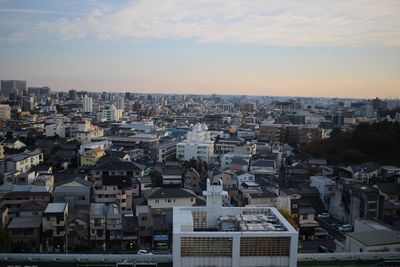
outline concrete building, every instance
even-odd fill
[[[117,109],[114,105],[112,105],[108,108],[106,108],[102,110],[101,115],[102,120],[109,121],[119,121],[122,115],[122,111],[121,109]]]
[[[378,188],[371,187],[363,184],[340,184],[338,183],[335,189],[333,196],[330,201],[329,212],[334,218],[349,224],[353,224],[355,219],[360,218],[378,219],[382,211],[382,205]]]
[[[7,121],[11,119],[11,114],[10,116],[11,108],[8,104],[0,104],[0,121]]]
[[[322,138],[323,130],[316,126],[300,125],[274,124],[262,124],[259,129],[258,138],[260,140],[267,140],[271,142],[276,142],[287,143],[291,145],[295,145],[304,143],[308,143],[314,140],[318,140]]]
[[[165,162],[169,159],[172,159],[176,157],[176,151],[177,147],[176,146],[178,142],[179,141],[172,140],[174,141],[167,141],[163,143],[158,146],[157,162],[162,163],[160,162]]]
[[[18,213],[21,206],[28,202],[33,201],[39,201],[45,203],[49,203],[51,199],[51,192],[49,192],[49,189],[44,186],[28,185],[19,185],[5,184],[0,186],[0,207],[8,207],[8,212],[10,217],[15,217]]]
[[[94,148],[96,149],[86,150],[80,157],[80,166],[84,167],[88,167],[96,165],[97,161],[102,157],[105,155],[105,151],[99,148]]]
[[[93,110],[93,98],[91,97],[87,97],[89,96],[85,95],[83,101],[83,112],[86,113],[91,113]]]
[[[84,210],[89,208],[91,199],[91,189],[92,183],[81,178],[74,178],[76,179],[71,179],[63,181],[57,184],[54,191],[54,202],[59,203],[68,203],[68,207],[71,212],[75,210],[79,210],[83,209]]]
[[[269,207],[222,207],[223,198],[227,193],[223,191],[221,182],[212,184],[208,180],[207,189],[204,193],[207,198],[207,207],[174,207],[173,212],[173,267],[208,266],[296,266],[297,262],[297,245],[298,233],[275,208]]]
[[[62,123],[53,123],[45,126],[45,133],[46,137],[53,137],[57,135],[57,136],[61,138],[65,138],[66,136],[66,130],[67,126]]]
[[[9,97],[10,94],[18,95],[20,96],[26,91],[27,85],[25,80],[1,80],[1,94],[4,96]]]
[[[374,220],[362,219],[356,219],[354,222],[354,231],[346,235],[346,239],[344,243],[337,243],[337,252],[360,252],[364,253],[369,252],[398,252],[400,249],[400,236],[397,232],[382,224]]]
[[[92,247],[97,248],[102,248],[104,252],[108,246],[122,246],[122,215],[120,211],[119,205],[114,203],[109,204],[101,203],[92,203],[90,210],[90,239],[92,243]]]
[[[43,154],[38,150],[34,150],[36,151],[29,151],[13,155],[5,156],[3,160],[1,161],[0,162],[0,174],[4,174],[8,172],[25,172],[29,171],[32,167],[38,165],[43,162]]]
[[[222,155],[221,162],[221,169],[222,171],[228,169],[230,169],[238,171],[243,171],[247,172],[249,169],[251,155],[249,154],[229,153]]]
[[[310,179],[310,186],[313,187],[317,188],[318,192],[319,192],[321,201],[324,203],[326,209],[329,209],[330,199],[331,197],[334,193],[334,191],[336,184],[334,181],[323,176],[311,176]]]
[[[48,87],[44,86],[45,87],[28,87],[28,95],[32,95],[31,94],[35,95],[35,97],[39,97],[49,95],[51,91],[52,90]]]
[[[42,217],[14,217],[8,225],[7,229],[11,239],[11,250],[14,252],[24,253],[33,252],[40,252],[41,239],[42,225]]]
[[[122,213],[131,213],[133,206],[133,197],[139,197],[140,191],[140,185],[137,179],[124,176],[103,176],[102,179],[101,184],[96,185],[93,189],[93,198],[95,202],[100,203],[115,203],[119,204]]]
[[[90,235],[91,247],[96,248],[103,248],[103,251],[107,250],[106,249],[106,204],[104,203],[91,203],[90,210]]]
[[[67,229],[68,207],[68,203],[49,203],[46,209],[43,214],[42,220],[43,234],[43,247],[44,251],[51,252],[59,252],[57,253],[65,252],[67,248]]]
[[[187,189],[179,188],[157,188],[152,190],[151,194],[147,197],[148,206],[157,213],[157,212],[161,212],[166,209],[171,209],[177,206],[194,206],[196,203],[196,196],[193,191]]]
[[[188,132],[186,140],[177,144],[176,145],[176,155],[179,160],[188,161],[192,159],[198,159],[210,163],[214,155],[214,142],[210,138],[210,132],[205,124],[198,124],[193,127],[192,131]]]
[[[125,106],[124,103],[124,98],[123,96],[119,96],[117,99],[116,108],[123,111]]]

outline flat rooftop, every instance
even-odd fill
[[[246,232],[292,233],[296,233],[296,231],[279,212],[276,208],[270,207],[222,207],[222,215],[218,218],[218,222],[215,228],[209,229],[206,227],[207,209],[206,207],[173,207],[173,217],[174,233],[181,233],[218,232],[222,233],[233,232],[241,233]]]
[[[67,206],[67,203],[49,203],[44,213],[64,213],[65,210]]]

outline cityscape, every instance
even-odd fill
[[[0,0],[0,267],[33,266],[199,267],[400,266],[400,3],[391,0],[371,1],[240,1],[123,0],[119,1]]]

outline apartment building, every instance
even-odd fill
[[[95,148],[95,149],[86,150],[80,157],[80,165],[83,167],[88,167],[96,165],[97,161],[106,154],[104,150],[99,148]]]
[[[6,227],[11,239],[11,251],[18,253],[28,253],[30,252],[35,253],[40,252],[40,248],[42,237],[42,217],[14,217]]]
[[[58,183],[55,188],[54,193],[54,202],[59,203],[68,203],[68,208],[70,212],[77,210],[84,209],[88,209],[90,205],[91,197],[91,189],[92,183],[88,181],[81,178],[75,178],[73,179],[69,179]]]
[[[250,162],[251,156],[250,154],[244,154],[234,153],[230,152],[232,153],[227,153],[222,156],[221,161],[221,170],[223,170],[230,169],[239,171],[240,170],[247,172],[249,169]]]
[[[3,160],[0,161],[0,174],[4,174],[8,172],[25,172],[29,171],[32,167],[38,165],[43,162],[43,153],[38,150],[33,150],[35,151],[28,151],[21,153],[18,154],[5,156]]]
[[[101,203],[115,203],[119,204],[122,213],[131,213],[133,208],[133,197],[139,197],[140,193],[140,183],[137,178],[132,178],[125,176],[103,176],[101,179],[101,185],[97,184],[93,189],[93,196],[94,202]]]
[[[322,129],[316,126],[298,125],[276,124],[261,124],[258,134],[258,140],[267,140],[271,142],[276,142],[287,143],[291,145],[301,144],[304,143],[308,143],[314,140],[322,139]]]
[[[121,247],[123,238],[122,235],[122,216],[119,205],[114,203],[109,204],[103,203],[92,203],[90,209],[90,238],[93,248],[103,248],[104,252],[107,248],[115,247],[117,246]]]
[[[68,203],[49,203],[46,209],[43,214],[42,220],[43,242],[43,250],[47,252],[51,252],[62,253],[66,252],[67,248],[67,233],[68,219]]]
[[[129,161],[127,161],[117,158],[114,157],[110,158],[106,158],[96,166],[91,169],[91,174],[96,185],[102,186],[102,176],[124,176],[134,178],[140,177],[144,176],[144,166],[140,164]]]
[[[226,194],[221,183],[212,183],[208,180],[206,193],[207,201],[206,207],[173,207],[173,263],[174,267],[186,266],[185,267],[204,265],[202,266],[250,266],[288,266],[293,267],[297,265],[297,247],[298,233],[275,208],[269,207],[222,207],[223,198]]]
[[[198,159],[205,162],[209,163],[212,161],[214,154],[214,142],[210,138],[210,132],[205,124],[196,124],[191,131],[187,133],[187,137],[185,141],[176,144],[176,157],[180,160],[184,161],[188,161],[192,159]]]
[[[52,195],[48,188],[44,186],[28,185],[17,185],[5,184],[0,186],[0,207],[7,207],[10,217],[15,217],[18,213],[20,208],[24,203],[32,201],[36,201],[44,203],[49,203],[51,199]]]
[[[8,104],[1,104],[0,107],[0,121],[7,121],[11,119],[11,114],[10,116],[11,108]]]

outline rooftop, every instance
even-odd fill
[[[49,203],[44,213],[63,213],[67,207],[67,203]]]
[[[7,229],[17,229],[36,228],[40,228],[40,227],[42,223],[42,217],[17,217],[13,218],[7,227]]]
[[[368,231],[358,232],[348,233],[348,237],[349,236],[354,239],[361,243],[365,246],[377,246],[381,245],[400,244],[400,235],[399,235],[392,231],[380,230],[376,230],[372,231]]]

